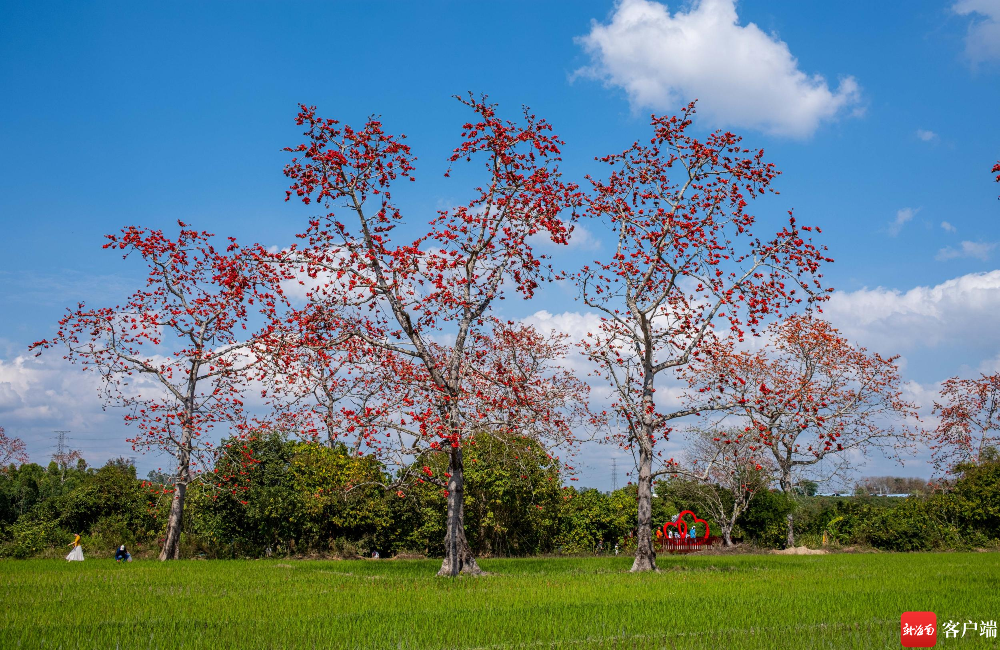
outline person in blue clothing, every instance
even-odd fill
[[[697,538],[696,526],[692,525],[689,531],[689,538],[693,539]]]
[[[127,550],[125,545],[121,545],[116,551],[115,556],[116,562],[131,562],[132,560],[130,553]]]

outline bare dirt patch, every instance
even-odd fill
[[[810,549],[805,546],[796,547],[780,550],[776,550],[772,551],[773,554],[790,555],[824,555],[828,553],[828,551],[820,549]]]

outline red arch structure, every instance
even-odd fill
[[[685,510],[678,514],[677,518],[672,522],[665,523],[661,529],[656,532],[661,544],[661,550],[668,552],[685,552],[698,550],[713,545],[717,539],[710,536],[710,530],[708,522],[697,517],[693,511]],[[693,525],[700,523],[704,526],[704,535],[700,537],[688,538],[688,525],[684,519],[685,515],[690,515],[694,521]],[[670,528],[675,529],[678,534],[677,539],[669,536]]]

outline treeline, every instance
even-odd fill
[[[956,469],[957,479],[931,488],[927,486],[905,498],[874,496],[858,489],[853,497],[787,497],[784,493],[772,490],[759,493],[739,521],[737,533],[744,540],[766,548],[780,548],[786,539],[786,514],[794,512],[797,543],[811,547],[874,549],[898,552],[964,550],[983,548],[996,549],[1000,544],[1000,462],[991,460],[975,464],[960,465]]]
[[[444,556],[445,493],[432,483],[417,483],[407,492],[383,489],[392,479],[371,456],[359,457],[348,448],[295,441],[276,434],[250,441],[230,441],[240,452],[225,456],[191,488],[181,543],[182,557],[230,558],[275,555],[357,557],[377,552],[382,556]],[[564,485],[563,467],[529,438],[514,445],[481,434],[469,448],[464,499],[466,536],[478,556],[523,556],[541,554],[573,554],[631,552],[634,548],[636,489],[630,485],[610,493]],[[734,530],[734,539],[762,547],[780,547],[785,541],[786,514],[794,511],[798,542],[813,546],[856,546],[895,551],[940,550],[996,546],[1000,537],[1000,461],[962,466],[959,478],[946,488],[904,499],[862,496],[846,498],[794,496],[767,489],[756,494]],[[74,533],[81,533],[86,554],[92,557],[110,556],[119,544],[127,544],[137,557],[153,557],[162,545],[171,486],[140,480],[129,463],[116,459],[99,468],[28,464],[0,469],[0,557],[60,556]],[[722,489],[674,479],[657,483],[653,519],[657,528],[687,507],[698,511],[697,490]],[[418,459],[433,472],[444,469],[449,459],[441,452]]]
[[[189,488],[181,544],[183,557],[231,558],[273,555],[367,556],[376,550],[381,556],[406,555],[442,556],[446,514],[444,490],[429,482],[416,482],[406,491],[385,489],[393,480],[371,455],[360,457],[344,445],[327,446],[271,435],[251,440],[230,440],[223,444],[233,448]],[[562,467],[534,441],[525,437],[514,442],[480,434],[467,449],[464,525],[473,548],[483,556],[518,556],[558,552],[591,552],[627,538],[634,525],[635,493],[627,488],[608,495],[596,490],[564,487]],[[77,532],[90,555],[110,555],[123,542],[142,557],[155,555],[162,544],[172,487],[157,482],[155,473],[140,481],[131,465],[118,459],[97,470],[80,462],[76,468],[27,464],[0,469],[0,557],[27,557],[58,554]],[[420,458],[416,465],[439,475],[447,470],[448,456],[438,451]]]
[[[855,494],[864,494],[872,496],[877,496],[907,494],[922,494],[928,492],[928,482],[922,478],[910,477],[876,476],[878,477],[866,477],[857,482],[855,486]]]

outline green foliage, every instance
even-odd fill
[[[204,478],[189,487],[181,555],[214,558],[262,557],[268,554],[366,556],[376,550],[385,558],[399,553],[442,556],[447,502],[442,488],[429,480],[396,490],[381,465],[370,456],[358,457],[345,447],[292,441],[277,433],[248,441],[224,440],[225,454]],[[481,557],[610,553],[616,544],[624,554],[633,548],[637,488],[631,484],[611,493],[564,486],[559,464],[532,441],[480,435],[466,450],[465,526],[473,551]],[[906,498],[788,496],[778,491],[759,491],[733,531],[734,540],[781,548],[786,536],[786,515],[794,511],[797,542],[813,545],[859,546],[891,551],[957,550],[1000,546],[1000,462],[983,462],[959,468],[960,473],[945,491]],[[125,462],[113,461],[100,468],[25,465],[0,469],[0,557],[63,556],[72,533],[81,533],[87,558],[108,557],[120,543],[135,551],[153,553],[164,527],[170,494],[156,496]],[[680,511],[691,508],[716,531],[721,530],[699,505],[699,491],[716,488],[674,478],[656,483],[652,522],[657,529]],[[444,478],[448,459],[438,452],[416,460],[418,467],[428,466],[435,477]]]
[[[391,522],[391,514],[383,486],[389,481],[381,467],[372,457],[359,458],[350,454],[347,448],[342,445],[332,448],[306,443],[296,443],[289,470],[289,477],[299,496],[304,516],[302,537],[307,543],[314,546],[336,538],[355,540],[365,549],[376,549],[386,544],[385,538]]]
[[[570,553],[593,552],[601,549],[608,551],[617,544],[625,549],[631,545],[630,534],[635,528],[637,501],[636,487],[631,485],[606,495],[594,489],[567,490],[566,499],[562,508],[562,524],[557,543],[562,552]]]
[[[561,504],[570,491],[562,489],[559,465],[536,441],[521,437],[512,438],[479,433],[466,448],[464,456],[465,477],[464,510],[466,534],[474,553],[480,556],[519,556],[550,552],[554,549],[560,529]],[[442,542],[445,530],[446,498],[443,489],[428,480],[411,488],[402,498],[393,499],[393,508],[400,526],[396,529],[399,541],[393,550],[417,550],[429,554],[443,554]],[[427,454],[417,465],[429,467],[434,476],[443,479],[449,465],[445,453]]]
[[[467,484],[465,490],[465,521],[470,543],[480,556],[519,556],[551,551],[558,529],[562,487],[558,464],[537,442],[528,438],[503,439],[489,435],[477,435],[467,454]]]
[[[960,475],[948,491],[930,495],[898,498],[859,496],[852,498],[799,498],[794,504],[777,491],[751,505],[751,509],[740,522],[748,538],[763,546],[780,546],[785,536],[784,515],[794,509],[796,534],[799,540],[820,539],[826,532],[828,541],[841,546],[858,545],[898,552],[976,548],[996,545],[1000,539],[1000,463],[988,462],[959,467]]]
[[[24,517],[5,530],[5,541],[0,544],[0,557],[23,559],[37,555],[52,547],[58,547],[67,543],[70,537],[66,532],[60,529],[54,521],[48,520],[36,520],[28,517]]]
[[[744,541],[749,541],[760,546],[778,548],[783,546],[787,535],[787,525],[786,516],[794,510],[795,505],[785,493],[774,490],[761,490],[752,499],[747,510],[743,513],[737,521],[737,525]]]
[[[218,462],[209,480],[191,495],[192,510],[198,513],[188,528],[191,534],[201,538],[206,551],[215,556],[263,556],[269,547],[274,552],[328,552],[337,540],[352,540],[368,550],[382,544],[391,521],[390,510],[382,486],[387,481],[374,459],[353,457],[344,445],[332,448],[313,443],[293,442],[275,433],[248,441],[228,440],[222,446],[237,447],[241,450],[225,455]]]
[[[41,498],[41,485],[46,470],[35,464],[25,464],[19,467],[12,465],[0,471],[0,525],[8,525],[13,523],[30,511]]]
[[[801,480],[794,490],[798,495],[811,497],[816,495],[818,491],[819,485],[816,481],[808,480]]]
[[[104,543],[112,547],[125,543],[132,544],[139,540],[153,536],[157,526],[155,520],[149,512],[149,494],[136,478],[135,469],[131,465],[118,461],[111,461],[103,467],[93,472],[58,499],[59,524],[68,531],[88,533],[99,535]]]
[[[47,468],[34,464],[0,470],[0,555],[10,557],[27,557],[52,549],[59,549],[72,538],[71,533],[80,533],[85,537],[89,547],[101,553],[109,551],[122,543],[132,545],[152,539],[158,526],[149,508],[149,493],[135,477],[135,469],[128,464],[116,459],[99,469],[87,469],[85,463],[64,470],[51,462]]]
[[[961,473],[952,490],[947,496],[945,510],[952,519],[961,524],[968,533],[973,531],[989,539],[1000,539],[1000,460],[974,465],[964,465],[957,468]]]
[[[854,541],[864,543],[875,548],[894,551],[925,551],[938,549],[961,548],[966,546],[958,533],[958,529],[943,518],[939,500],[929,500],[914,498],[906,498],[893,507],[880,506],[864,503],[854,515]]]

